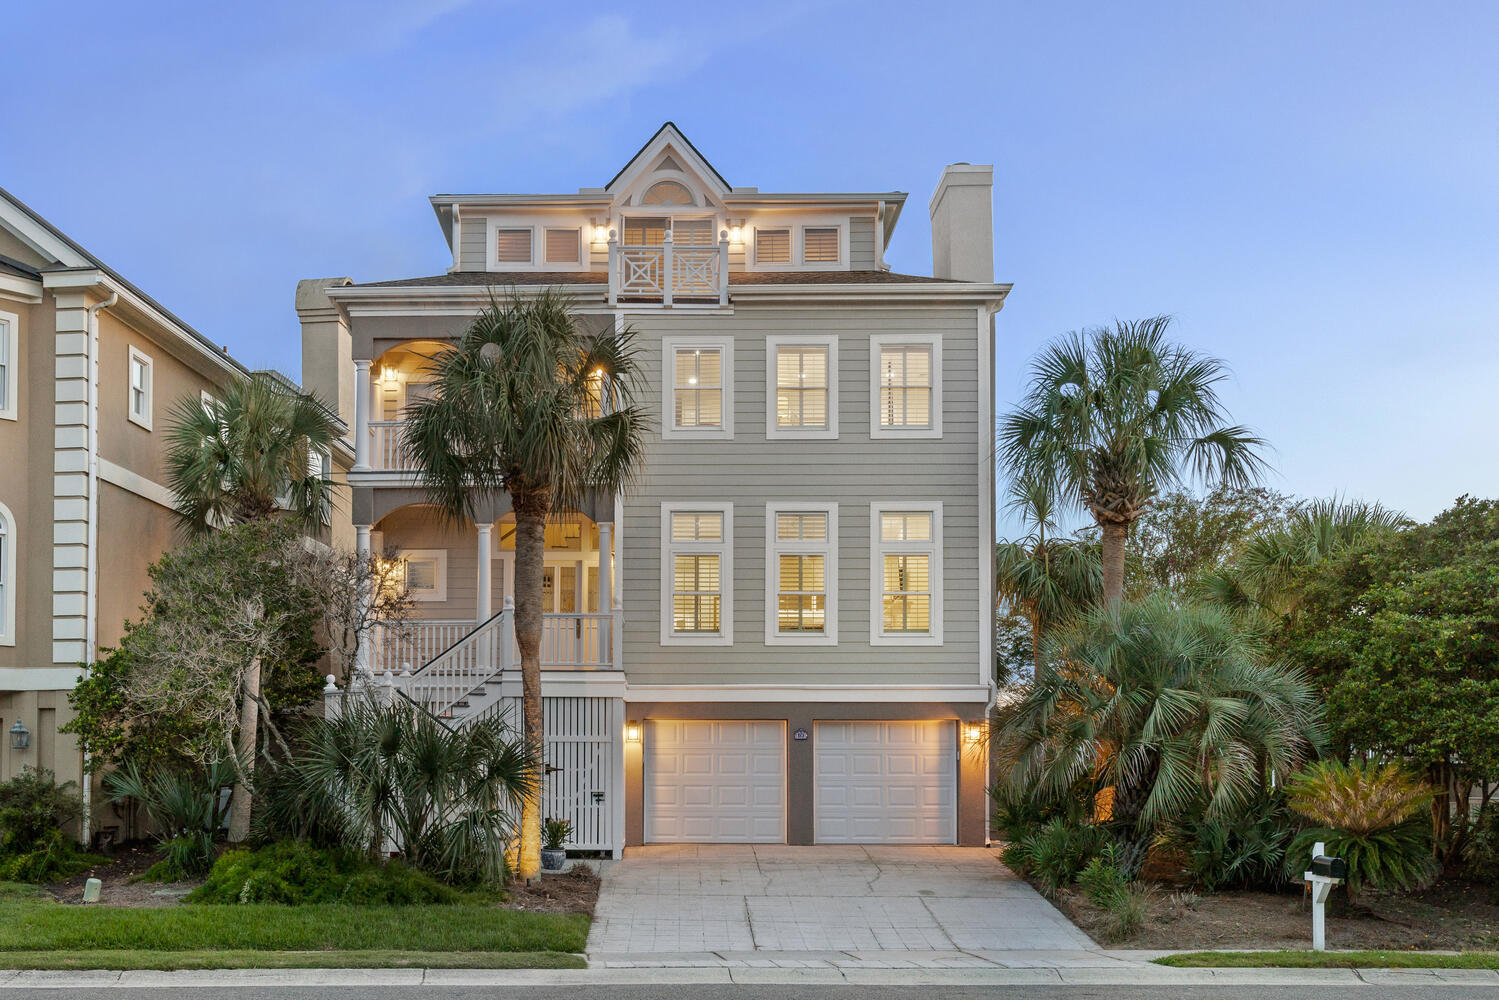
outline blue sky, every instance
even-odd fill
[[[43,3],[7,11],[0,183],[248,364],[299,372],[300,349],[292,299],[297,278],[347,274],[364,281],[441,272],[449,261],[426,195],[452,191],[551,191],[603,184],[664,119],[675,120],[731,182],[771,190],[909,190],[911,199],[888,256],[897,271],[930,271],[926,201],[945,162],[994,162],[996,269],[1016,289],[1000,318],[997,360],[1001,406],[1019,391],[1026,358],[1051,335],[1121,317],[1174,313],[1181,340],[1227,359],[1236,375],[1224,393],[1234,415],[1274,443],[1272,486],[1303,495],[1360,495],[1428,518],[1462,492],[1499,495],[1493,438],[1499,381],[1499,3],[871,3],[552,5],[461,0],[125,4],[79,0],[65,22]]]

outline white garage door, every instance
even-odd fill
[[[741,721],[649,721],[646,728],[644,748],[645,840],[651,842],[783,843],[785,839],[785,730],[783,722]]]
[[[815,727],[815,840],[819,843],[954,843],[956,839],[956,724],[943,722],[818,722]]]

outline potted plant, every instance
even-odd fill
[[[548,818],[543,825],[543,846],[541,852],[541,866],[544,871],[562,872],[566,861],[565,843],[572,833],[571,821]]]

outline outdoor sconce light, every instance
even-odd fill
[[[743,242],[743,233],[741,225],[733,225],[729,231],[729,239],[731,243],[738,244]]]
[[[13,750],[24,750],[29,747],[30,733],[18,717],[10,731],[10,745]]]
[[[387,366],[382,366],[381,376],[380,381],[387,386],[398,382],[398,372],[394,368]]]
[[[641,742],[641,726],[637,723],[628,723],[625,728],[625,736],[626,742],[635,743]]]
[[[608,237],[608,232],[605,226],[596,224],[592,228],[592,241],[596,243],[603,243],[607,241]]]
[[[964,726],[964,742],[971,745],[977,744],[981,741],[983,732],[983,725],[976,723],[969,723]]]

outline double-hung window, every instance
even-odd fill
[[[837,506],[832,504],[771,504],[766,509],[767,551],[767,604],[766,643],[770,645],[806,644],[811,645],[831,645],[837,643]]]
[[[662,433],[665,438],[704,437],[726,439],[733,437],[733,341],[728,338],[689,338],[667,337],[663,339],[665,382],[665,393]]]
[[[663,644],[699,643],[713,645],[732,644],[732,504],[662,504],[662,607],[661,640]]]
[[[942,640],[941,548],[942,508],[940,503],[877,503],[871,505],[872,545],[871,557],[872,579],[871,642],[877,645],[940,645]]]
[[[941,338],[934,335],[880,335],[871,338],[871,437],[941,438]]]
[[[838,411],[837,338],[833,336],[773,336],[767,338],[767,398],[772,402],[767,408],[767,438],[836,438],[838,434]]]
[[[0,502],[0,645],[12,646],[16,644],[16,557],[18,534],[15,521],[10,511],[4,504]]]
[[[148,430],[152,429],[153,389],[153,363],[151,358],[132,346],[129,350],[128,367],[128,383],[127,416],[130,421]]]
[[[19,414],[18,395],[19,389],[19,335],[17,315],[7,312],[0,312],[0,419],[18,420]]]

